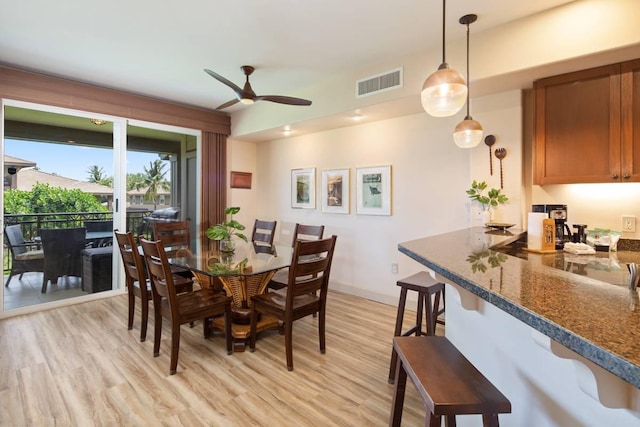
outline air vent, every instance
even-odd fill
[[[403,86],[402,77],[402,68],[396,69],[363,79],[356,81],[356,97],[365,97],[377,93],[397,88]]]

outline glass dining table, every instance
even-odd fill
[[[168,259],[170,264],[191,270],[202,287],[222,288],[226,294],[232,298],[232,331],[235,351],[243,351],[250,334],[250,321],[251,297],[265,292],[270,280],[277,271],[290,266],[293,248],[289,246],[250,244],[238,244],[234,252],[228,253],[217,250],[196,255],[188,251],[184,251],[183,256]],[[277,328],[279,323],[276,318],[268,315],[262,315],[257,321],[257,331]],[[217,318],[213,320],[214,328],[224,330],[224,318]]]

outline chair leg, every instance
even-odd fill
[[[233,353],[232,344],[232,329],[231,324],[232,322],[231,303],[230,301],[225,307],[225,312],[224,316],[225,324],[225,337],[227,350],[227,354],[230,355]],[[255,334],[251,335],[255,337]],[[255,347],[255,340],[254,345]],[[254,327],[255,330],[255,324]]]
[[[8,287],[11,280],[13,276],[14,275],[10,273],[9,278],[8,277],[6,284],[5,282],[5,287]]]
[[[128,295],[128,318],[127,329],[132,331],[134,318],[135,304],[135,297],[133,293],[129,292]]]
[[[174,375],[177,371],[177,365],[179,352],[180,336],[180,324],[172,320],[171,352],[170,375]]]
[[[406,304],[407,288],[402,287],[398,305],[394,336],[400,336],[402,333],[403,319],[405,306]],[[395,350],[392,345],[392,352],[388,377],[388,383],[393,385],[396,372],[397,358],[397,354]]]
[[[318,327],[319,337],[320,353],[324,354],[326,350],[325,331],[325,310],[323,306],[319,311]]]
[[[284,323],[285,339],[286,356],[287,368],[289,371],[293,371],[293,365],[292,342],[292,321],[289,319],[285,319]]]
[[[161,311],[159,305],[155,304],[154,300],[154,346],[153,353],[154,357],[159,357],[160,344],[162,329],[162,318]]]
[[[43,275],[43,282],[42,286],[41,293],[46,293],[47,289],[48,277],[45,275]]]
[[[400,427],[401,425],[402,414],[406,387],[407,374],[401,361],[397,366],[395,376],[395,380],[394,393],[391,410],[391,416],[389,424],[392,427]]]
[[[149,303],[150,302],[146,301],[141,304],[141,324],[140,341],[143,342],[146,340],[147,329],[148,319],[149,307]]]

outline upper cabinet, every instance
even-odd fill
[[[640,60],[636,60],[542,79],[534,83],[535,104],[534,157],[534,183],[540,185],[550,184],[640,181]]]

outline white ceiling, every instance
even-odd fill
[[[32,0],[26,1],[0,0],[0,63],[108,87],[212,109],[234,97],[231,90],[203,72],[203,68],[210,68],[240,86],[245,82],[239,66],[252,65],[257,68],[250,80],[257,95],[283,95],[300,96],[300,91],[318,81],[385,58],[390,59],[439,47],[441,43],[442,2],[437,0],[187,0],[180,2],[149,0],[115,0],[103,2],[82,0]],[[480,31],[570,2],[566,0],[511,1],[499,0],[450,0],[447,4],[447,40],[463,38],[466,30],[457,21],[463,15],[474,12],[480,17],[473,30]],[[237,104],[226,112],[248,107]]]

